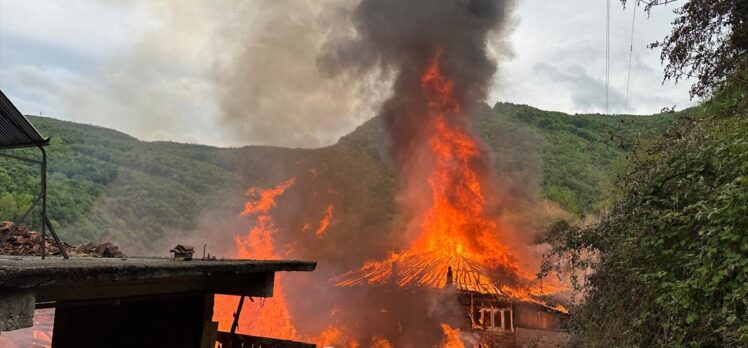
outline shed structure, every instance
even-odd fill
[[[212,321],[214,294],[259,297],[272,297],[276,272],[314,271],[317,263],[308,261],[208,260],[178,261],[161,258],[138,258],[118,259],[73,257],[67,260],[57,257],[50,257],[45,260],[27,257],[0,257],[0,331],[8,331],[31,326],[35,309],[55,307],[55,313],[52,343],[53,348],[78,347],[135,347],[214,348],[217,341],[223,348],[252,347],[283,348],[314,348],[313,344],[235,334],[230,332],[218,332],[218,323]]]
[[[37,205],[41,204],[40,214],[41,228],[41,255],[44,259],[46,255],[46,230],[49,229],[56,243],[64,258],[69,258],[63,245],[60,241],[48,217],[47,210],[47,155],[44,147],[49,145],[50,139],[43,137],[24,115],[20,112],[5,94],[0,89],[0,150],[36,147],[41,151],[41,159],[20,156],[0,151],[0,156],[38,165],[40,166],[40,193],[21,217],[15,219],[16,225],[20,225]]]

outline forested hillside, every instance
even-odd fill
[[[578,333],[579,346],[745,346],[748,336],[746,297],[748,293],[748,235],[745,230],[748,225],[748,120],[743,112],[730,118],[709,108],[720,100],[714,100],[694,115],[671,127],[664,136],[632,153],[629,160],[612,182],[617,193],[609,211],[598,224],[587,226],[568,226],[564,221],[557,224],[548,241],[556,245],[559,256],[573,261],[578,270],[595,269],[585,279],[576,290],[586,293],[585,301],[572,309],[572,329]],[[600,257],[589,258],[591,250]]]
[[[146,251],[167,234],[178,235],[194,229],[200,217],[215,212],[219,215],[236,216],[241,208],[242,193],[251,185],[271,185],[291,177],[299,177],[301,190],[308,191],[308,195],[307,209],[296,209],[293,213],[312,220],[318,218],[328,201],[337,203],[335,229],[354,228],[374,231],[384,229],[397,218],[393,198],[397,183],[397,174],[387,159],[386,136],[376,119],[367,122],[332,146],[320,149],[291,149],[253,146],[238,148],[225,148],[165,142],[145,142],[109,129],[32,116],[31,120],[44,135],[52,137],[52,144],[49,148],[49,201],[51,217],[63,238],[73,242],[111,240]],[[492,152],[498,175],[533,176],[542,182],[542,194],[573,214],[585,214],[595,210],[607,190],[612,165],[624,154],[635,139],[661,131],[675,115],[639,116],[570,115],[539,110],[528,106],[499,103],[492,108],[481,106],[475,116],[475,127]],[[38,190],[38,168],[4,158],[0,162],[0,219],[13,219],[25,210]],[[37,157],[39,150],[27,149],[13,151]],[[39,224],[36,213],[29,222]]]
[[[52,145],[48,148],[49,158],[48,194],[51,218],[65,239],[73,241],[98,240],[104,237],[145,245],[151,240],[160,238],[169,229],[188,229],[201,210],[214,203],[211,198],[219,194],[222,189],[236,189],[243,192],[241,172],[273,149],[257,148],[246,156],[240,156],[238,149],[220,149],[206,146],[157,142],[143,142],[121,133],[109,129],[38,117],[29,117],[41,133],[52,138]],[[12,219],[23,212],[39,189],[38,168],[25,163],[3,158],[0,170],[0,219]],[[15,154],[38,157],[40,153],[35,149],[14,150]],[[38,214],[33,214],[30,221],[34,227],[38,225]]]
[[[542,160],[543,192],[546,197],[559,204],[568,211],[575,214],[583,214],[595,211],[610,186],[610,178],[614,171],[616,162],[632,149],[635,143],[646,140],[661,132],[678,117],[674,114],[666,114],[647,116],[613,116],[581,114],[575,115],[540,110],[529,106],[521,106],[505,103],[498,103],[492,108],[497,118],[486,118],[484,122],[511,122],[528,127],[537,133],[540,144],[539,149]]]

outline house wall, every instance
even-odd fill
[[[481,338],[480,348],[549,348],[566,346],[570,337],[562,330],[563,324],[567,316],[561,313],[550,311],[545,307],[529,303],[510,303],[490,297],[478,296],[471,297],[467,294],[463,294],[461,302],[468,314],[472,310],[471,317],[475,320],[472,324],[472,331],[479,334]],[[485,321],[485,312],[507,314],[511,315],[511,321],[505,320],[497,325],[495,316],[492,320]]]
[[[515,347],[520,348],[551,348],[568,346],[569,336],[563,329],[564,322],[568,316],[561,313],[549,311],[543,307],[532,304],[517,304],[514,306],[515,320]]]
[[[521,348],[546,348],[567,347],[569,340],[569,334],[563,331],[537,329],[517,328],[515,330],[515,343],[514,347]]]
[[[538,329],[543,329],[562,330],[562,322],[564,319],[564,315],[556,312],[551,312],[542,307],[530,304],[516,304],[514,307],[514,325],[519,328]]]
[[[515,336],[513,332],[497,332],[485,331],[481,332],[481,336],[479,348],[512,348],[516,347],[515,342]]]

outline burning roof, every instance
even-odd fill
[[[476,262],[458,254],[448,255],[432,252],[414,253],[407,252],[400,254],[393,254],[388,260],[381,262],[370,262],[363,266],[361,270],[354,271],[341,275],[332,281],[338,286],[352,286],[371,285],[380,286],[389,284],[404,287],[420,287],[443,288],[448,286],[448,273],[451,266],[452,274],[452,285],[457,291],[506,296],[490,275],[490,271]]]
[[[350,271],[331,280],[337,286],[347,287],[358,286],[385,286],[390,285],[406,288],[435,288],[439,289],[451,287],[459,292],[480,294],[522,302],[533,303],[552,310],[566,313],[566,309],[561,305],[549,303],[548,296],[558,291],[559,284],[548,284],[545,291],[533,283],[520,287],[501,284],[498,280],[501,276],[497,275],[495,270],[491,270],[477,262],[459,254],[448,255],[436,252],[415,253],[407,251],[402,253],[393,253],[387,260],[379,262],[374,261],[366,263],[360,270]]]

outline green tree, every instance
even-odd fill
[[[748,81],[736,73],[746,68],[748,49],[748,0],[684,0],[683,5],[675,10],[677,17],[674,21],[672,32],[662,40],[651,44],[650,48],[661,48],[661,59],[666,64],[664,78],[677,81],[685,77],[694,77],[698,80],[691,88],[692,97],[709,97],[713,92],[721,89],[730,78],[735,83],[744,84]],[[660,4],[676,2],[672,0],[655,0],[651,1],[633,0],[622,0],[622,4],[632,3],[644,3],[647,11]]]
[[[579,227],[558,223],[547,239],[556,247],[556,255],[571,259],[575,268],[587,276],[576,281],[576,290],[584,295],[582,302],[572,310],[572,330],[576,332],[580,346],[703,346],[743,346],[748,344],[748,181],[748,118],[733,117],[685,122],[670,130],[665,137],[632,156],[629,166],[616,180],[615,189],[619,194],[614,204],[597,225]]]

